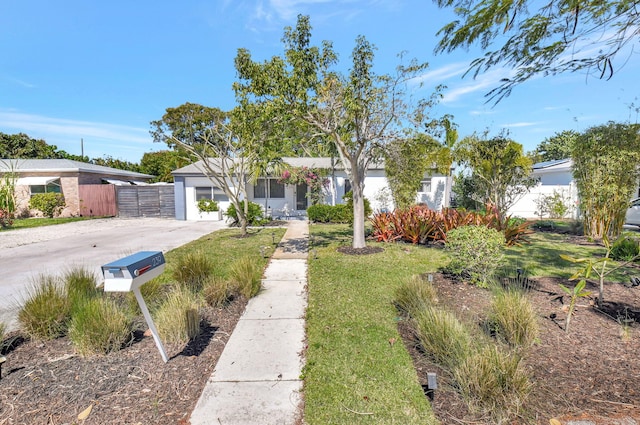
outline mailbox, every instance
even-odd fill
[[[151,332],[157,347],[165,364],[168,360],[168,358],[145,302],[140,291],[140,287],[145,283],[158,276],[163,272],[165,265],[165,260],[161,251],[142,251],[101,266],[104,279],[104,290],[107,292],[127,292],[132,291],[135,296]]]
[[[163,272],[165,265],[165,260],[161,251],[142,251],[101,266],[104,278],[104,290],[107,292],[127,292],[139,287],[143,284],[155,277],[159,276]]]

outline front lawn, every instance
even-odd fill
[[[24,228],[32,228],[37,227],[54,225],[77,221],[89,220],[97,218],[99,217],[59,217],[57,218],[37,218],[15,219],[12,225],[8,227],[0,227],[0,232],[3,231],[19,229]]]

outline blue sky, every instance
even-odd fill
[[[427,87],[446,84],[445,96],[435,112],[453,114],[462,136],[487,130],[494,135],[505,129],[528,150],[533,150],[543,139],[563,130],[581,130],[610,121],[636,120],[636,114],[630,112],[629,105],[640,105],[637,80],[640,64],[637,52],[620,60],[618,73],[608,82],[580,73],[536,78],[516,88],[512,95],[495,106],[486,103],[484,95],[510,72],[506,69],[496,69],[475,79],[462,76],[470,61],[481,54],[480,50],[458,51],[452,54],[434,55],[437,31],[453,18],[449,11],[438,9],[431,1],[399,0],[320,0],[120,1],[97,2],[82,0],[4,0],[0,20],[0,132],[12,134],[22,132],[74,154],[80,154],[80,140],[84,139],[84,154],[90,157],[110,156],[138,163],[144,153],[166,148],[151,141],[149,122],[162,117],[166,108],[192,102],[227,110],[235,106],[231,86],[236,77],[233,60],[239,47],[248,48],[255,59],[265,59],[283,52],[281,41],[284,26],[294,25],[299,13],[310,15],[315,43],[331,39],[346,70],[356,36],[363,35],[377,47],[375,65],[378,73],[392,73],[399,63],[398,54],[406,51],[406,57],[430,63],[429,71],[423,77]]]

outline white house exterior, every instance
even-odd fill
[[[573,161],[569,159],[558,160],[538,163],[533,165],[533,176],[539,180],[539,183],[535,186],[514,205],[509,209],[508,214],[529,219],[534,218],[541,218],[537,202],[544,196],[551,196],[555,193],[561,194],[566,200],[568,206],[570,206],[566,218],[577,218],[579,210],[578,194],[572,172]]]
[[[226,211],[229,205],[229,201],[223,191],[217,187],[204,173],[201,161],[174,171],[176,218],[180,220],[196,220],[219,219],[219,214],[202,214],[198,211],[197,203],[200,198],[215,199],[218,203],[221,211]],[[275,218],[289,214],[303,215],[310,203],[307,196],[308,188],[306,184],[294,185],[279,183],[280,175],[259,179],[257,183],[247,185],[247,195],[251,201],[263,205],[266,212]],[[344,203],[343,196],[352,189],[346,173],[336,158],[332,168],[332,159],[324,157],[316,158],[303,158],[287,157],[282,160],[292,168],[306,167],[310,169],[323,169],[327,171],[329,183],[323,192],[325,204]],[[365,180],[364,196],[369,200],[374,211],[393,210],[393,202],[384,169],[384,163],[369,166]],[[417,195],[416,202],[427,204],[431,209],[441,209],[444,204],[444,196],[447,176],[434,174],[424,176],[421,190]]]

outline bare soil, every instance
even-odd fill
[[[247,302],[236,298],[232,303],[223,308],[206,310],[201,325],[201,336],[183,347],[165,347],[170,360],[164,364],[151,336],[138,333],[133,343],[117,353],[89,358],[76,357],[72,344],[66,337],[46,342],[26,341],[14,333],[14,343],[7,351],[0,381],[0,425],[47,425],[80,423],[84,425],[125,424],[188,424],[190,416]],[[90,412],[84,421],[77,418],[90,407]]]
[[[571,288],[575,283],[553,278],[536,279],[528,294],[539,315],[540,340],[525,357],[524,361],[534,386],[522,417],[514,420],[514,424],[549,424],[552,418],[560,419],[563,424],[570,420],[590,420],[581,424],[616,425],[640,423],[640,287],[628,287],[619,283],[607,283],[605,289],[605,302],[602,309],[596,308],[597,287],[588,285],[587,289],[593,291],[591,297],[580,299],[571,322],[569,334],[564,330],[568,299],[559,286],[560,282]],[[464,401],[453,389],[452,383],[445,372],[431,362],[419,349],[419,345],[408,322],[400,323],[400,331],[411,354],[422,385],[426,388],[428,372],[437,372],[438,386],[433,403],[435,413],[443,425],[474,424],[492,424],[488,420],[469,411]],[[438,273],[434,278],[439,301],[457,312],[459,316],[479,326],[485,318],[491,297],[490,291],[460,282]]]

